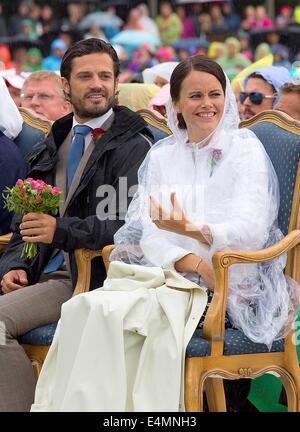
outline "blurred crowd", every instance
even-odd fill
[[[241,72],[262,59],[271,59],[261,66],[271,65],[287,68],[292,77],[298,74],[298,68],[293,68],[293,63],[300,58],[300,40],[294,39],[292,45],[286,34],[289,29],[298,29],[300,38],[300,4],[294,8],[287,4],[279,7],[274,20],[269,17],[263,4],[256,6],[246,6],[241,14],[236,13],[233,1],[205,3],[173,4],[168,1],[160,2],[157,17],[151,18],[147,3],[141,3],[127,11],[126,15],[119,13],[124,9],[112,6],[100,9],[96,4],[84,1],[75,3],[65,3],[65,14],[59,19],[50,4],[40,6],[29,0],[21,0],[16,14],[6,17],[0,4],[0,73],[4,78],[12,97],[18,106],[26,106],[41,114],[28,95],[22,98],[24,82],[32,72],[49,71],[59,74],[61,59],[71,43],[84,38],[96,37],[110,42],[117,52],[121,65],[120,83],[145,83],[162,87],[168,84],[174,66],[180,61],[193,54],[202,54],[217,61],[234,84],[239,104],[239,93],[244,90],[242,80],[236,81]],[[46,75],[34,75],[30,86],[36,80],[43,81]],[[168,95],[168,88],[156,99],[162,102]],[[164,115],[163,102],[155,108]],[[38,103],[42,102],[42,95]]]

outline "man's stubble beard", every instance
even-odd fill
[[[91,119],[99,117],[103,115],[108,112],[110,108],[114,108],[117,99],[115,94],[112,95],[108,98],[104,107],[95,105],[94,107],[90,107],[89,109],[86,109],[83,105],[80,99],[78,99],[72,95],[72,91],[69,95],[69,99],[73,107],[73,110],[76,115],[80,118],[86,119],[89,118]]]

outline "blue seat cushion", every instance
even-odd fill
[[[255,353],[265,353],[269,352],[268,348],[265,344],[259,343],[254,343],[248,338],[240,331],[236,329],[225,329],[224,348],[224,355],[252,354]],[[189,343],[187,347],[186,353],[186,357],[195,357],[210,356],[210,347],[209,342],[201,337],[202,333],[198,328],[194,334]],[[284,349],[284,340],[282,339],[274,342],[271,348],[271,352],[282,352]]]
[[[249,339],[241,332],[235,329],[226,329],[225,333],[224,348],[224,355],[229,355],[246,354],[270,352],[265,344],[258,344],[253,342]],[[32,330],[23,335],[18,339],[20,343],[32,345],[51,345],[57,325],[57,323],[52,323]],[[210,355],[210,346],[208,341],[201,337],[201,331],[197,328],[187,347],[186,353],[186,357],[201,357]],[[282,352],[284,348],[284,342],[283,339],[273,342],[271,352]]]
[[[23,344],[36,345],[51,345],[57,325],[57,322],[49,324],[34,329],[26,333],[18,338],[19,343]]]

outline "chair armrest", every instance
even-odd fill
[[[92,250],[83,248],[75,250],[75,256],[78,274],[77,282],[74,291],[73,296],[82,293],[89,291],[90,287],[91,269],[91,261],[96,257],[102,256],[106,270],[108,270],[109,262],[109,256],[115,245],[107,245],[101,250]]]
[[[78,294],[83,293],[89,291],[90,287],[91,269],[91,262],[95,257],[102,256],[102,250],[93,250],[82,248],[75,250],[75,256],[78,274],[77,281],[73,295],[74,296]]]
[[[251,263],[258,263],[273,260],[296,246],[296,252],[294,256],[295,264],[300,255],[300,230],[294,230],[280,241],[272,246],[263,250],[257,251],[241,251],[219,252],[215,253],[212,260],[215,273],[216,282],[212,301],[206,315],[203,330],[203,337],[211,342],[211,355],[221,355],[223,351],[224,337],[225,330],[224,325],[227,301],[228,283],[228,269],[232,264]]]
[[[0,251],[4,249],[9,242],[12,236],[12,233],[10,233],[0,236]]]

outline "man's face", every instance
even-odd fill
[[[71,110],[71,106],[69,102],[64,101],[61,93],[60,93],[56,83],[51,78],[38,81],[29,81],[23,85],[21,96],[21,106],[32,110],[39,115],[43,116],[52,121],[54,121],[68,114]]]
[[[297,120],[300,120],[300,94],[296,93],[287,93],[281,95],[279,101],[275,107],[275,109],[284,112],[293,118]]]
[[[261,104],[256,104],[252,102],[248,96],[243,103],[243,118],[246,120],[261,112],[262,111],[272,109],[273,103],[275,97],[269,98],[263,98]],[[274,90],[272,86],[264,80],[260,78],[253,77],[248,80],[245,88],[245,92],[248,93],[257,92],[262,93],[263,96],[274,96]]]
[[[117,82],[114,77],[113,61],[109,55],[105,53],[94,53],[73,59],[72,65],[72,69],[69,82],[63,78],[63,84],[65,92],[69,95],[73,108],[76,120],[83,123],[106,113],[109,109],[115,105],[115,97]]]

